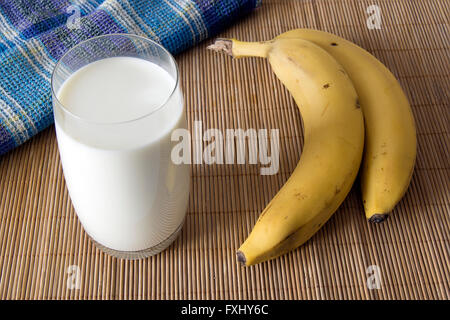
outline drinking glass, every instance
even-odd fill
[[[171,151],[175,143],[171,138],[171,133],[177,129],[187,129],[184,103],[179,81],[179,73],[175,60],[167,50],[157,43],[144,37],[128,34],[109,34],[88,39],[76,45],[63,55],[57,63],[52,74],[52,97],[56,132],[59,152],[67,188],[76,213],[84,229],[97,246],[106,253],[119,258],[132,259],[143,258],[160,252],[170,245],[178,235],[184,223],[189,195],[190,171],[187,164],[175,164],[171,159]],[[58,98],[58,93],[65,81],[78,70],[93,62],[112,57],[132,57],[150,61],[165,70],[174,80],[170,95],[165,102],[136,119],[123,119],[123,121],[94,121],[71,110],[69,106],[64,106]],[[123,108],[129,107],[124,103]]]

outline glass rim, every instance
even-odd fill
[[[51,80],[50,84],[51,88],[52,97],[64,112],[70,116],[80,121],[87,123],[101,125],[114,125],[130,123],[143,119],[157,112],[167,105],[174,95],[179,85],[179,71],[178,66],[174,57],[165,47],[153,40],[143,36],[127,33],[112,33],[95,36],[82,41],[72,47],[68,50],[59,58],[52,71]],[[89,120],[84,117],[72,112],[59,100],[54,87],[56,70],[60,67],[64,58],[75,49],[88,42],[102,38],[112,37],[117,36],[139,39],[157,46],[159,48],[169,57],[175,68],[175,83],[172,90],[166,99],[160,104],[149,112],[132,119],[107,122]]]

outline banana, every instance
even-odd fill
[[[414,119],[409,103],[400,85],[394,76],[384,65],[368,52],[356,45],[335,35],[321,31],[308,29],[295,29],[282,34],[276,38],[280,39],[299,38],[310,41],[320,46],[333,56],[344,68],[355,86],[364,115],[366,136],[365,147],[361,176],[362,195],[366,218],[373,222],[382,222],[404,195],[410,183],[415,164],[417,143]]]
[[[238,261],[247,266],[274,258],[296,248],[305,242],[324,225],[341,204],[350,190],[358,171],[362,157],[364,141],[364,124],[362,111],[359,105],[357,94],[348,75],[343,71],[343,67],[327,52],[311,42],[299,39],[277,39],[266,42],[255,42],[251,43],[234,40],[219,39],[209,49],[226,52],[236,58],[251,56],[267,58],[274,72],[290,92],[299,107],[304,123],[304,145],[301,157],[291,176],[263,211],[250,234],[237,253]]]

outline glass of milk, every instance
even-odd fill
[[[171,140],[171,133],[177,129],[187,129],[185,111],[176,62],[169,52],[155,42],[139,36],[126,34],[113,34],[91,38],[70,49],[56,64],[52,77],[52,93],[55,123],[59,151],[66,183],[75,211],[85,230],[98,247],[109,254],[121,258],[134,259],[147,257],[163,250],[172,243],[182,228],[186,213],[190,184],[190,171],[187,164],[175,165],[171,159],[171,151],[174,144]]]

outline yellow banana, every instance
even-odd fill
[[[416,156],[416,133],[413,115],[407,99],[400,85],[394,76],[384,65],[368,52],[356,45],[344,39],[332,34],[316,30],[306,29],[298,29],[289,31],[278,36],[279,39],[300,38],[313,42],[327,51],[344,67],[355,87],[364,113],[366,134],[365,148],[361,176],[362,196],[367,219],[372,222],[380,222],[386,219],[389,213],[401,199],[408,188],[414,168]]]
[[[358,171],[362,156],[364,140],[364,127],[362,111],[359,105],[357,95],[351,81],[339,63],[324,50],[311,42],[299,39],[278,39],[266,42],[256,42],[252,43],[221,39],[208,48],[218,51],[224,51],[235,57],[255,56],[267,58],[274,72],[291,93],[299,108],[304,122],[304,145],[301,157],[291,176],[263,211],[249,236],[239,249],[237,255],[240,262],[246,265],[250,265],[274,258],[299,246],[308,240],[326,222],[342,203],[351,188]]]

